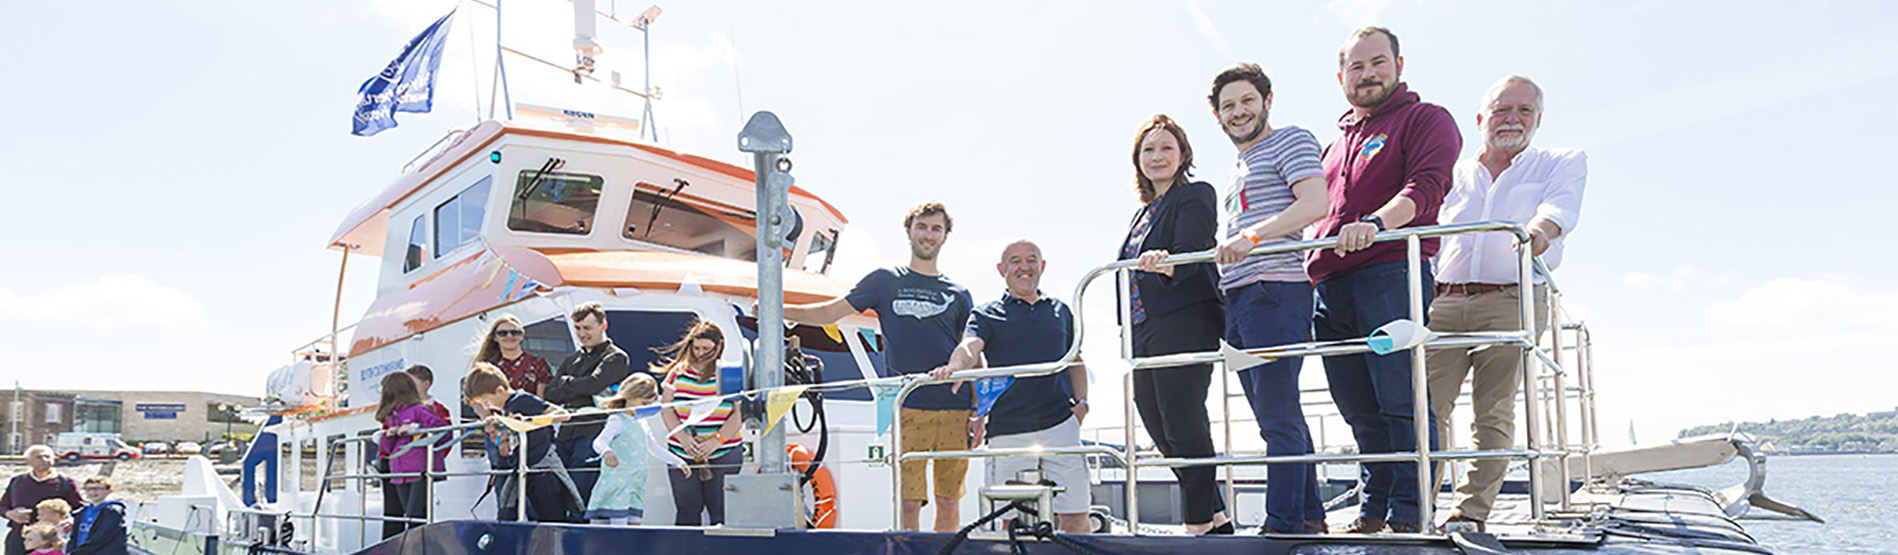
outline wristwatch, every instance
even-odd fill
[[[1379,232],[1387,231],[1385,224],[1381,217],[1374,214],[1366,214],[1356,221],[1373,223],[1377,228]]]

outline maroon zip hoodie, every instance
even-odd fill
[[[1330,203],[1328,213],[1316,223],[1318,238],[1336,237],[1340,228],[1378,210],[1398,194],[1409,198],[1416,206],[1416,217],[1403,227],[1436,226],[1439,208],[1452,182],[1452,170],[1461,147],[1461,137],[1450,112],[1438,105],[1421,102],[1419,95],[1409,90],[1407,83],[1400,83],[1396,91],[1367,117],[1360,119],[1348,110],[1338,121],[1343,134],[1325,149],[1323,163]],[[1372,264],[1406,258],[1404,241],[1378,243],[1340,258],[1330,249],[1308,252],[1306,266],[1313,284],[1345,272]],[[1420,247],[1426,259],[1438,252],[1439,240],[1426,238]]]

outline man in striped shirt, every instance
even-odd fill
[[[1327,212],[1328,198],[1321,162],[1322,148],[1311,132],[1296,126],[1272,127],[1267,120],[1273,97],[1270,80],[1258,65],[1244,62],[1221,71],[1215,78],[1209,99],[1221,125],[1240,152],[1224,195],[1226,238],[1216,253],[1227,307],[1226,340],[1242,350],[1310,341],[1313,312],[1313,287],[1296,252],[1247,257],[1246,253],[1266,241],[1297,241],[1304,229]],[[1240,371],[1240,380],[1267,445],[1268,456],[1311,454],[1312,441],[1301,407],[1298,381],[1302,358],[1288,357]],[[1309,464],[1272,464],[1268,469],[1265,533],[1324,533],[1324,508],[1317,496],[1315,469]]]

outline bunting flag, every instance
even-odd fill
[[[678,408],[687,411],[687,415],[679,426],[669,431],[668,435],[702,422],[713,414],[724,399],[720,397],[714,397],[686,404]]]
[[[887,382],[876,382],[871,384],[875,396],[877,408],[877,435],[881,436],[887,433],[894,420],[895,397],[902,386],[902,382],[891,381]]]
[[[822,325],[822,328],[827,336],[834,341],[841,343],[844,338],[840,329],[836,323]]]
[[[687,463],[671,451],[664,441],[652,432],[656,429],[651,425],[661,421],[641,418],[634,423],[648,441],[648,454],[670,467],[684,467]],[[641,413],[647,408],[652,408],[652,414],[657,414],[660,407],[655,406],[651,407],[641,407]],[[658,425],[663,428],[663,423]]]
[[[425,113],[432,109],[433,82],[439,65],[449,28],[447,24],[455,13],[451,11],[408,42],[401,54],[379,73],[366,81],[358,88],[361,97],[354,113],[352,134],[359,136],[370,136],[397,125],[394,116],[395,111]]]
[[[767,413],[765,419],[767,423],[764,433],[768,433],[774,428],[803,392],[811,386],[805,385],[799,385],[774,389],[769,392],[766,403]]]
[[[1015,380],[1015,376],[995,376],[976,379],[973,385],[976,404],[976,417],[986,416],[996,400]]]
[[[658,415],[660,411],[660,407],[656,405],[638,406],[630,416],[635,420],[641,420]]]

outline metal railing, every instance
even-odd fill
[[[1372,454],[1320,454],[1285,456],[1229,456],[1139,459],[1132,397],[1134,372],[1222,361],[1221,352],[1184,353],[1145,357],[1132,357],[1130,326],[1122,326],[1121,346],[1131,369],[1123,377],[1124,444],[1116,457],[1126,470],[1125,503],[1129,530],[1139,530],[1138,469],[1299,463],[1415,462],[1421,523],[1433,524],[1433,502],[1439,482],[1432,462],[1496,459],[1528,460],[1531,521],[1545,520],[1543,459],[1559,460],[1560,506],[1568,509],[1567,462],[1576,454],[1586,459],[1597,447],[1591,349],[1586,326],[1563,323],[1559,292],[1547,270],[1530,252],[1526,227],[1512,222],[1479,222],[1393,230],[1376,234],[1375,242],[1404,241],[1406,245],[1410,320],[1421,324],[1424,320],[1421,239],[1469,233],[1511,233],[1518,250],[1519,330],[1444,334],[1411,349],[1413,402],[1417,448],[1411,452]],[[1523,449],[1432,452],[1429,439],[1436,423],[1430,416],[1425,349],[1426,348],[1519,347],[1522,352]],[[1071,298],[1077,317],[1073,318],[1074,339],[1067,352],[1055,362],[960,371],[941,380],[917,379],[906,381],[896,395],[891,444],[900,453],[902,442],[902,403],[911,392],[924,385],[1002,376],[1029,377],[1052,374],[1077,364],[1085,330],[1082,301],[1091,282],[1105,274],[1115,273],[1123,297],[1136,260],[1124,260],[1094,268],[1083,277]],[[1250,355],[1275,358],[1372,353],[1365,338],[1334,341],[1314,341],[1243,350]],[[938,459],[1013,456],[1012,450],[973,450],[891,454],[892,516],[901,519],[902,462]],[[1541,274],[1547,287],[1552,349],[1540,350],[1535,325],[1535,277]],[[1336,238],[1262,245],[1249,252],[1251,256],[1336,248]],[[1562,359],[1561,331],[1577,331],[1575,350],[1579,362],[1575,386],[1569,386]],[[1580,413],[1582,441],[1579,446],[1569,443],[1567,403],[1572,391]],[[1162,266],[1212,262],[1214,251],[1169,255]],[[1539,395],[1544,367],[1551,371],[1553,395]],[[1226,452],[1231,453],[1230,408],[1221,419],[1228,421]],[[1131,322],[1128,305],[1122,302],[1121,322]]]

